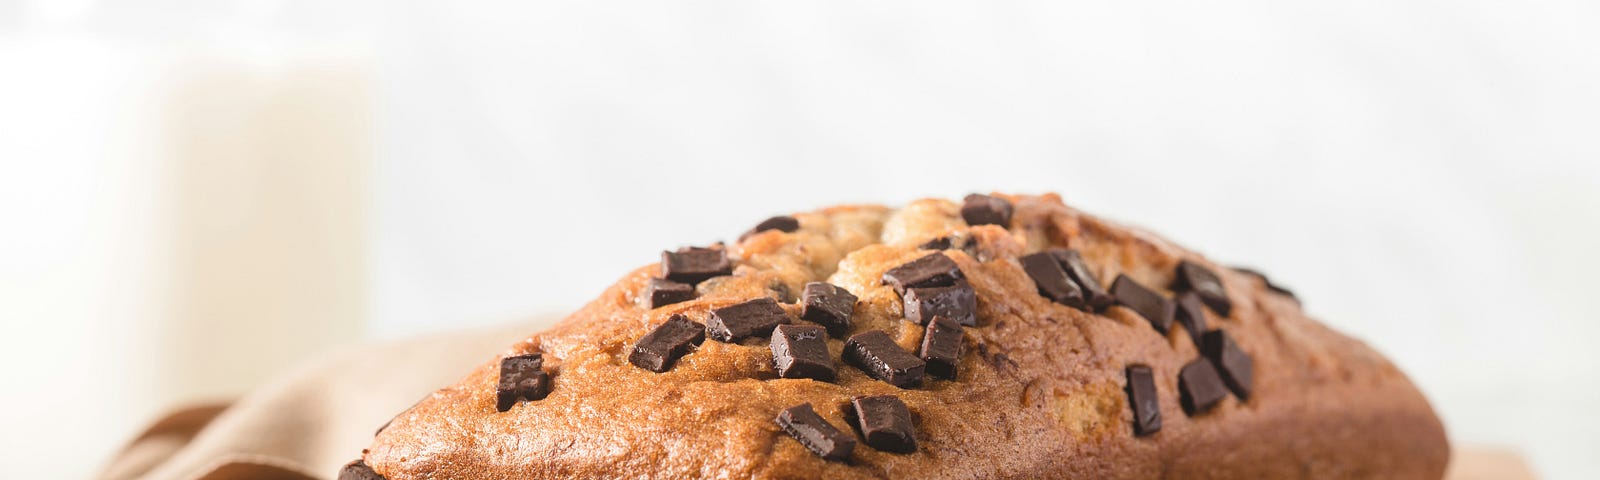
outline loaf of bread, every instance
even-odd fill
[[[1441,478],[1450,452],[1442,426],[1426,400],[1401,371],[1375,351],[1310,319],[1292,294],[1256,273],[1225,267],[1145,231],[1123,226],[1066,207],[1057,195],[993,195],[918,200],[901,208],[841,206],[764,221],[736,242],[663,252],[661,263],[636,269],[560,324],[529,337],[393,419],[341,478],[434,479],[634,478],[1178,478]]]

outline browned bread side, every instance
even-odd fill
[[[1449,453],[1442,426],[1424,397],[1393,364],[1365,345],[1309,319],[1294,299],[1271,289],[1260,277],[1228,269],[1146,232],[1100,220],[1063,205],[1058,197],[997,195],[1015,206],[1008,226],[968,226],[957,202],[928,198],[897,209],[874,206],[841,206],[796,215],[798,231],[767,230],[725,247],[734,272],[699,283],[694,299],[651,309],[641,294],[660,266],[636,269],[567,320],[516,345],[394,419],[365,451],[364,461],[388,479],[678,478],[1441,478]],[[955,245],[942,252],[957,264],[977,295],[977,325],[967,328],[955,380],[928,378],[915,388],[899,389],[840,360],[845,340],[829,337],[827,347],[838,368],[835,382],[778,378],[766,335],[728,344],[707,339],[661,374],[637,367],[628,358],[635,342],[676,313],[703,324],[712,309],[764,296],[777,299],[795,323],[803,323],[795,300],[808,282],[827,281],[857,296],[850,333],[882,329],[909,352],[917,353],[925,328],[904,319],[901,295],[881,280],[885,271],[932,252],[920,246],[940,237]],[[1252,359],[1254,376],[1248,402],[1229,394],[1216,409],[1190,417],[1180,405],[1178,370],[1201,355],[1181,325],[1162,335],[1136,312],[1118,305],[1096,314],[1045,299],[1017,258],[1052,247],[1076,248],[1105,287],[1122,274],[1169,297],[1179,261],[1194,262],[1219,276],[1232,307],[1227,317],[1206,309],[1208,326],[1225,330]],[[784,408],[809,402],[821,417],[848,434],[846,405],[862,395],[894,395],[908,406],[914,419],[916,452],[895,454],[859,444],[845,462],[824,460],[783,432],[773,418]],[[551,386],[547,397],[496,411],[496,388],[502,356],[541,353]],[[1150,365],[1159,401],[1161,429],[1152,435],[1135,436],[1125,383],[1128,364]]]

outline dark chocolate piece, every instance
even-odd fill
[[[941,253],[935,252],[906,263],[886,271],[882,277],[883,283],[893,286],[896,292],[903,294],[907,288],[949,286],[964,278],[964,274],[953,260]]]
[[[1021,257],[1019,261],[1027,274],[1034,282],[1040,294],[1056,302],[1073,308],[1082,309],[1086,308],[1084,296],[1078,285],[1069,276],[1055,256],[1047,252],[1039,252]]]
[[[858,298],[843,288],[825,282],[810,282],[804,287],[801,300],[801,319],[823,325],[831,336],[840,337],[847,333],[850,328],[853,309]]]
[[[856,444],[855,438],[841,431],[826,421],[815,412],[809,402],[782,410],[775,420],[783,430],[815,454],[827,460],[844,461],[849,458]]]
[[[505,412],[522,400],[534,401],[542,399],[549,393],[550,383],[548,374],[542,370],[542,358],[539,353],[507,357],[502,360],[496,392],[496,407],[498,412]]]
[[[1227,317],[1231,311],[1231,302],[1222,286],[1218,277],[1211,271],[1198,264],[1187,261],[1181,261],[1177,268],[1176,276],[1171,289],[1177,291],[1192,291],[1199,295],[1201,300],[1209,307],[1223,317]]]
[[[705,334],[705,327],[682,314],[674,314],[666,321],[641,338],[635,345],[629,356],[629,362],[638,367],[659,373],[669,370],[675,361],[685,355],[695,346],[703,342]]]
[[[378,474],[362,460],[358,459],[344,466],[340,471],[338,476],[338,480],[386,480],[384,477]]]
[[[947,250],[952,248],[952,237],[948,236],[941,236],[929,240],[918,247],[919,249],[928,250]]]
[[[1055,256],[1063,268],[1083,292],[1089,307],[1095,311],[1103,311],[1115,303],[1115,299],[1103,286],[1089,268],[1087,264],[1078,251],[1073,249],[1053,249],[1049,252]]]
[[[986,225],[990,224],[1008,227],[1010,223],[1013,211],[1012,204],[1007,200],[999,197],[977,194],[972,194],[965,197],[961,211],[963,219],[971,226]]]
[[[1207,326],[1204,312],[1204,308],[1198,295],[1192,292],[1184,292],[1177,295],[1176,301],[1175,316],[1178,323],[1184,326],[1195,345],[1199,348],[1202,334],[1206,332]]]
[[[1290,289],[1274,283],[1271,279],[1264,274],[1256,270],[1244,267],[1238,267],[1230,267],[1235,271],[1256,277],[1261,280],[1268,289],[1275,292],[1289,297],[1299,303],[1299,298]]]
[[[695,299],[694,286],[660,278],[651,278],[646,287],[646,296],[648,300],[648,306],[653,309],[672,304]]]
[[[660,269],[662,276],[669,280],[693,285],[710,278],[732,274],[732,264],[723,250],[697,247],[688,247],[675,252],[663,252]]]
[[[798,220],[790,216],[776,216],[767,219],[759,223],[753,228],[740,237],[741,240],[755,234],[770,230],[777,230],[782,232],[791,233],[797,231],[799,228]]]
[[[925,324],[935,316],[942,316],[950,318],[963,325],[976,326],[976,293],[964,280],[952,286],[941,287],[912,288],[903,293],[903,317],[917,324]]]
[[[1153,378],[1153,372],[1150,367],[1142,365],[1129,365],[1126,369],[1127,383],[1126,390],[1133,415],[1133,427],[1136,436],[1145,436],[1158,432],[1161,428],[1161,415],[1156,387]]]
[[[1248,400],[1252,390],[1253,376],[1253,361],[1223,330],[1214,330],[1203,334],[1201,345],[1201,354],[1213,363],[1221,377],[1231,391],[1241,400]]]
[[[769,297],[763,297],[737,304],[723,307],[712,310],[706,326],[707,335],[712,339],[723,342],[737,342],[747,337],[769,335],[778,324],[789,323],[789,317],[777,301]]]
[[[1188,415],[1192,416],[1206,412],[1213,408],[1225,398],[1228,392],[1216,369],[1208,359],[1202,357],[1188,363],[1181,370],[1179,376],[1180,400],[1183,408]]]
[[[1159,332],[1164,335],[1168,333],[1173,322],[1175,314],[1175,304],[1160,294],[1147,288],[1124,275],[1119,275],[1112,284],[1111,291],[1118,303],[1133,310],[1142,316]]]
[[[787,284],[778,279],[774,279],[769,282],[767,289],[772,292],[775,299],[781,303],[796,303],[791,291]]]
[[[935,316],[927,325],[919,356],[926,362],[926,373],[931,376],[953,380],[957,377],[959,360],[962,354],[964,330],[960,324],[944,316]]]
[[[852,398],[852,405],[859,429],[866,444],[877,450],[896,453],[911,453],[916,451],[915,429],[909,409],[901,400],[891,395],[878,395],[874,396],[860,396]]]
[[[925,372],[926,364],[921,359],[907,352],[894,342],[888,334],[880,330],[872,330],[852,336],[847,340],[843,355],[844,359],[859,368],[869,376],[901,388],[910,388],[919,384]]]
[[[836,377],[835,365],[830,355],[826,341],[826,332],[823,327],[812,325],[777,325],[772,335],[770,347],[776,369],[780,378],[808,378],[831,383]]]

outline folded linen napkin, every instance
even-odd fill
[[[435,389],[448,386],[472,369],[516,342],[560,318],[555,316],[543,316],[506,325],[352,348],[304,364],[233,402],[183,407],[155,421],[111,459],[98,478],[105,480],[167,480],[326,479],[334,477],[342,465],[359,457],[379,427]]]

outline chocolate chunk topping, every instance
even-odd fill
[[[964,278],[963,274],[955,262],[941,253],[935,252],[889,270],[884,273],[882,277],[883,283],[893,286],[896,292],[903,294],[907,288],[924,287],[949,286]]]
[[[1253,378],[1253,361],[1223,330],[1214,330],[1204,334],[1201,343],[1201,354],[1211,361],[1230,390],[1241,400],[1248,400],[1251,393]]]
[[[1192,291],[1199,295],[1201,300],[1209,307],[1223,317],[1227,317],[1231,311],[1231,302],[1216,275],[1212,272],[1197,264],[1186,261],[1181,261],[1177,268],[1177,274],[1171,289],[1175,291]]]
[[[778,279],[774,279],[768,283],[767,289],[772,292],[775,299],[781,303],[794,303],[795,300],[791,291],[787,284]]]
[[[1085,261],[1077,250],[1069,249],[1053,249],[1049,252],[1055,256],[1069,276],[1076,282],[1083,292],[1087,303],[1094,311],[1102,311],[1115,303],[1115,298],[1109,293],[1105,289],[1089,268]]]
[[[948,236],[941,236],[927,241],[919,246],[918,249],[931,250],[947,250],[952,248],[952,238]]]
[[[958,323],[946,317],[936,316],[927,325],[919,356],[926,362],[926,372],[931,376],[954,380],[958,374],[957,369],[962,352],[964,331]]]
[[[502,360],[496,392],[497,401],[496,406],[498,411],[505,412],[522,400],[542,400],[550,391],[550,383],[548,374],[542,370],[542,358],[540,354],[532,354],[507,357]]]
[[[852,405],[859,429],[866,444],[877,450],[898,453],[910,453],[916,451],[915,430],[909,409],[902,401],[892,395],[878,395],[874,396],[860,396],[852,398]]]
[[[649,307],[653,309],[668,305],[685,301],[692,300],[695,296],[694,286],[687,284],[659,278],[651,278],[646,287],[646,295]]]
[[[1206,332],[1207,325],[1204,313],[1204,308],[1198,295],[1192,292],[1183,292],[1178,295],[1176,299],[1175,317],[1179,324],[1182,324],[1197,347],[1201,345],[1200,336]]]
[[[827,422],[814,411],[810,402],[784,409],[775,420],[783,430],[815,454],[825,459],[836,461],[844,461],[849,458],[856,444],[856,440],[850,435],[845,434]]]
[[[1127,385],[1126,390],[1133,415],[1133,427],[1136,436],[1145,436],[1158,432],[1161,428],[1161,417],[1158,397],[1153,378],[1153,372],[1150,367],[1142,365],[1131,365],[1126,368]]]
[[[994,224],[1004,227],[1009,226],[1013,211],[1012,205],[1009,201],[999,197],[977,194],[972,194],[965,197],[961,212],[963,218],[968,224],[973,226]]]
[[[888,334],[880,330],[872,330],[855,335],[849,338],[846,343],[843,356],[845,360],[855,365],[871,377],[901,388],[910,388],[919,384],[925,371],[926,365],[922,360],[907,352],[894,342]]]
[[[1035,283],[1040,294],[1056,302],[1073,308],[1082,309],[1086,308],[1084,296],[1078,285],[1071,279],[1061,265],[1056,256],[1046,252],[1040,252],[1021,257],[1019,260],[1024,270]]]
[[[1215,407],[1219,402],[1225,398],[1228,392],[1213,364],[1205,358],[1199,358],[1185,365],[1181,370],[1179,376],[1180,400],[1183,408],[1188,415],[1192,416],[1206,412]]]
[[[955,286],[941,287],[909,288],[903,295],[903,312],[906,319],[915,323],[925,324],[935,316],[942,316],[950,318],[963,325],[972,326],[976,325],[976,295],[971,286],[964,281],[960,281]]]
[[[780,378],[807,378],[830,382],[836,378],[834,363],[830,356],[826,341],[826,332],[823,327],[812,325],[779,325],[773,331],[770,347],[776,369]]]
[[[1246,267],[1231,267],[1235,271],[1259,278],[1265,285],[1270,290],[1289,297],[1298,302],[1299,300],[1291,290],[1275,283],[1263,273]]]
[[[629,362],[638,367],[658,373],[667,371],[677,359],[688,353],[692,347],[701,343],[705,335],[705,327],[681,314],[674,314],[666,321],[641,338],[635,345],[629,356]]]
[[[767,219],[759,223],[753,228],[741,236],[741,240],[755,234],[770,230],[777,230],[782,232],[791,233],[799,230],[799,224],[798,220],[790,216],[776,216]]]
[[[857,297],[841,287],[822,282],[809,282],[804,288],[801,301],[802,305],[801,318],[825,326],[830,335],[838,337],[847,333],[851,325],[852,314]]]
[[[707,322],[706,332],[710,338],[723,342],[736,342],[749,336],[764,336],[770,334],[777,325],[789,322],[789,317],[777,301],[769,297],[764,297],[712,310],[711,315]]]
[[[685,283],[692,285],[713,277],[732,274],[732,264],[723,251],[719,249],[688,247],[675,252],[662,252],[661,273],[668,280]]]
[[[338,476],[338,480],[386,480],[384,477],[378,474],[362,460],[358,459],[344,466],[340,471]]]
[[[1111,291],[1118,303],[1131,309],[1143,316],[1156,330],[1164,335],[1168,333],[1173,322],[1175,313],[1175,306],[1173,302],[1160,294],[1141,285],[1124,275],[1119,275],[1112,284]]]

